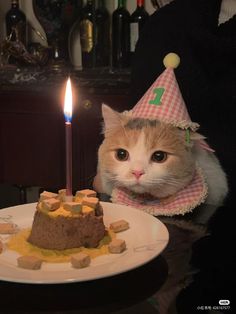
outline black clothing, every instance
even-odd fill
[[[164,70],[163,59],[168,52],[175,52],[181,57],[180,65],[175,71],[176,77],[192,121],[200,123],[199,132],[206,136],[208,142],[215,150],[225,169],[229,173],[236,158],[236,152],[234,146],[235,117],[234,110],[236,103],[236,16],[218,26],[218,17],[220,12],[221,0],[176,0],[156,11],[149,19],[137,44],[135,55],[133,62],[131,78],[132,98],[133,106],[149,87]]]
[[[212,250],[207,249],[203,255],[198,254],[192,257],[192,263],[201,269],[201,261],[198,256],[204,256],[205,265],[208,265],[201,275],[196,275],[195,281],[188,288],[183,290],[177,298],[178,313],[198,313],[197,306],[218,304],[219,300],[224,297],[231,300],[229,283],[231,279],[232,257],[235,252],[230,242],[235,229],[235,223],[232,217],[235,210],[234,203],[235,195],[234,191],[236,176],[235,126],[236,90],[236,16],[218,26],[218,17],[220,12],[221,0],[175,0],[154,13],[149,19],[138,42],[132,67],[131,83],[133,106],[149,87],[164,70],[163,59],[168,52],[175,52],[181,57],[180,65],[175,71],[177,81],[192,121],[200,123],[199,132],[207,137],[207,141],[214,150],[228,176],[230,192],[228,197],[225,201],[226,206],[220,208],[214,220],[215,229],[210,231],[216,241],[211,243]],[[205,241],[198,242],[199,252],[204,250]],[[223,251],[219,248],[220,242],[224,246]]]

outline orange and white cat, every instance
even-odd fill
[[[190,183],[192,179],[197,165],[202,169],[208,188],[208,195],[205,203],[217,205],[222,202],[227,193],[228,189],[226,176],[218,160],[214,154],[203,149],[197,142],[205,137],[195,132],[190,132],[190,141],[186,141],[186,132],[176,127],[164,123],[157,120],[151,120],[139,118],[133,118],[128,112],[120,113],[116,112],[106,105],[102,105],[102,110],[104,121],[104,140],[99,149],[97,174],[94,180],[94,187],[98,192],[110,195],[115,187],[124,187],[133,192],[143,194],[147,193],[159,199],[171,197]]]

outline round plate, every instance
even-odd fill
[[[75,269],[68,263],[43,263],[40,270],[30,270],[22,269],[17,266],[17,257],[20,255],[16,252],[6,249],[0,254],[0,280],[24,283],[47,284],[54,284],[87,281],[107,277],[122,273],[140,266],[150,261],[161,253],[165,248],[169,240],[169,234],[167,229],[161,221],[154,217],[142,211],[126,206],[111,203],[101,202],[104,210],[104,222],[106,226],[117,220],[124,219],[129,222],[130,228],[117,234],[117,238],[126,240],[127,250],[120,254],[111,254],[100,256],[92,260],[89,267],[81,269]],[[33,217],[36,207],[36,203],[31,203],[7,208],[0,210],[0,222],[8,221],[17,224],[19,228],[27,228],[32,225]],[[7,242],[8,236],[0,235],[2,242]]]

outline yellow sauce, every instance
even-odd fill
[[[31,228],[21,230],[18,234],[12,235],[7,244],[8,248],[12,250],[16,251],[22,255],[29,255],[37,257],[41,259],[46,262],[57,263],[69,262],[71,255],[79,252],[83,252],[87,254],[92,258],[95,258],[102,255],[109,254],[108,247],[109,242],[110,243],[111,239],[115,237],[115,233],[110,230],[107,230],[107,234],[100,242],[99,246],[96,248],[84,248],[84,247],[62,250],[55,250],[43,249],[30,244],[27,240],[29,236]]]

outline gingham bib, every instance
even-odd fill
[[[154,197],[141,195],[132,192],[125,188],[115,188],[112,193],[111,200],[115,203],[131,206],[144,211],[155,216],[163,215],[164,216],[183,215],[188,212],[190,212],[196,207],[205,201],[207,196],[207,192],[208,188],[201,170],[199,167],[196,167],[196,171],[192,180],[186,187],[182,189],[173,196],[163,202],[162,200],[155,199]]]

